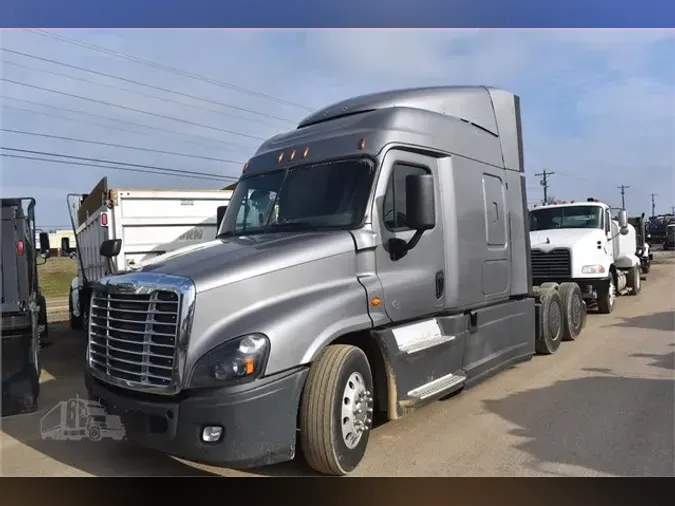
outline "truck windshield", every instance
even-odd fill
[[[302,231],[356,227],[363,219],[375,172],[375,165],[367,159],[333,162],[282,169],[245,178],[239,181],[233,194],[228,210],[219,230],[218,237],[285,231]]]
[[[603,212],[601,207],[597,206],[552,206],[530,211],[530,230],[534,231],[564,228],[603,229]]]

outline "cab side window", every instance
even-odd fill
[[[431,173],[427,168],[397,162],[392,169],[383,203],[383,220],[387,229],[391,231],[402,231],[411,229],[407,224],[406,209],[406,178],[410,175],[421,175]]]

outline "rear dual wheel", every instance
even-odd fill
[[[563,310],[562,301],[557,290],[553,288],[547,288],[542,291],[540,296],[541,328],[538,338],[535,342],[535,350],[537,354],[548,355],[555,353],[559,347],[562,340],[563,332]]]
[[[558,292],[561,299],[563,315],[563,341],[573,341],[577,339],[581,333],[586,323],[586,309],[581,290],[578,284],[569,282],[561,284]]]

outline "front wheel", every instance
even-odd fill
[[[598,309],[601,314],[611,314],[614,308],[616,297],[616,286],[614,274],[610,274],[609,278],[606,282],[604,286],[600,288],[598,296]]]
[[[81,330],[83,327],[83,320],[82,315],[78,316],[74,316],[73,297],[73,291],[72,286],[69,293],[69,320],[71,329],[76,330]]]
[[[300,411],[300,425],[301,449],[308,464],[318,472],[328,475],[345,475],[355,469],[364,457],[369,437],[372,422],[373,404],[373,382],[370,366],[364,352],[355,346],[343,345],[331,345],[326,348],[311,367],[303,393]]]

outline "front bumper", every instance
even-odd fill
[[[165,400],[156,395],[149,397],[108,385],[85,373],[85,382],[90,399],[100,402],[110,415],[120,416],[127,437],[131,442],[192,461],[234,468],[247,468],[273,464],[293,459],[295,454],[298,408],[308,369],[302,368],[239,386],[188,392]],[[204,443],[200,437],[205,426],[223,426],[223,435],[217,443]]]

